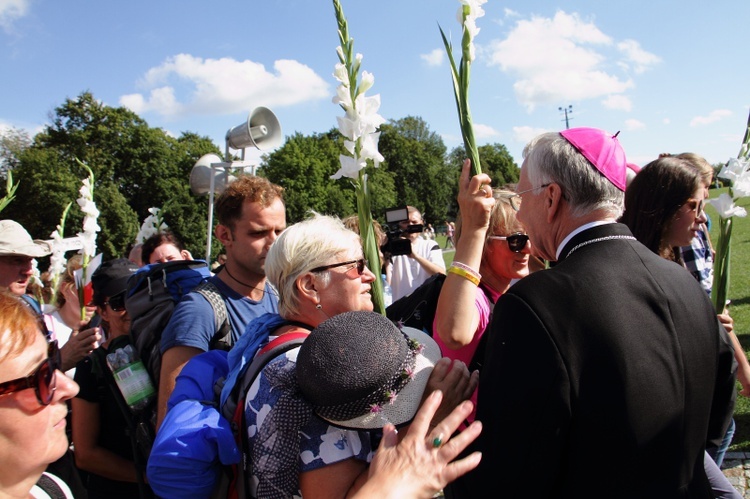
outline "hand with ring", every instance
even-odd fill
[[[464,458],[456,460],[459,454],[480,434],[482,427],[480,422],[476,421],[456,436],[451,437],[459,426],[472,411],[474,405],[468,400],[458,406],[432,430],[429,425],[442,400],[442,392],[434,391],[425,400],[400,441],[396,429],[391,425],[386,425],[383,429],[383,438],[370,466],[367,481],[354,496],[356,499],[382,498],[432,498],[449,483],[475,468],[481,460],[481,453],[475,452]]]

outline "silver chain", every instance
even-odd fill
[[[604,241],[609,240],[616,240],[620,239],[631,240],[636,240],[636,238],[632,236],[622,235],[611,235],[613,236],[608,236],[597,238],[591,240],[585,241],[577,245],[570,250],[565,257],[566,259],[574,252],[582,247],[587,245]]]

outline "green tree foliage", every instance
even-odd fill
[[[481,161],[482,171],[491,177],[493,188],[511,188],[513,184],[517,183],[519,179],[520,171],[506,147],[503,144],[495,143],[493,144],[486,144],[478,147],[479,156]],[[466,157],[464,146],[458,146],[451,151],[448,156],[448,163],[450,164],[455,176],[451,200],[451,208],[450,212],[455,217],[458,213],[458,207],[456,199],[458,194],[458,179],[463,162]]]
[[[422,211],[426,222],[441,225],[448,215],[454,193],[458,175],[454,168],[445,162],[446,148],[440,136],[436,133],[431,131],[422,118],[410,116],[382,125],[379,146],[380,151],[385,159],[384,166],[393,175],[397,205],[413,205]]]
[[[478,147],[483,172],[490,176],[493,188],[501,188],[518,182],[520,173],[520,169],[507,149],[504,144],[495,143],[491,144],[486,144]],[[449,163],[460,172],[461,165],[466,157],[464,148],[461,146],[453,149],[449,156]]]
[[[31,145],[31,139],[27,131],[13,127],[0,132],[0,177],[6,179],[6,172],[13,169],[18,165],[20,154]]]
[[[336,215],[343,218],[356,212],[356,204],[350,179],[344,178],[336,180],[329,179],[339,168],[339,157],[343,150],[343,140],[337,130],[333,129],[324,134],[303,135],[298,132],[287,139],[283,146],[264,158],[258,173],[284,188],[288,222],[293,223],[304,218],[309,210]],[[378,213],[383,212],[394,202],[393,189],[393,181],[389,173],[379,168],[374,168],[369,171],[373,205],[373,216],[377,218]]]
[[[189,249],[198,255],[204,255],[207,200],[191,195],[189,188],[189,174],[194,163],[202,154],[219,151],[209,139],[188,133],[176,140],[160,129],[151,127],[134,113],[122,107],[112,108],[97,101],[91,93],[85,91],[75,99],[68,99],[54,111],[51,124],[35,137],[31,145],[22,151],[14,173],[19,182],[17,197],[2,215],[19,221],[34,237],[47,238],[55,227],[66,204],[79,198],[78,190],[87,173],[75,162],[76,157],[87,164],[95,174],[95,201],[101,213],[98,222],[102,229],[97,238],[97,244],[105,259],[125,255],[150,207],[159,207],[164,210],[166,222],[185,242]],[[81,229],[82,213],[74,206],[69,215],[65,235],[73,235]]]

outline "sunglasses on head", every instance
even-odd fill
[[[124,305],[125,297],[125,291],[109,298],[109,300],[104,302],[103,305],[105,308],[108,304],[110,306],[111,310],[117,312],[125,310],[125,303]]]
[[[365,260],[363,257],[362,259],[354,260],[332,264],[324,266],[314,268],[309,272],[320,272],[332,269],[333,268],[344,266],[352,264],[356,264],[356,266],[351,268],[356,269],[358,277],[363,274],[366,264]],[[350,269],[345,272],[349,272]]]
[[[506,240],[510,250],[517,253],[522,251],[526,246],[529,240],[529,236],[526,234],[517,233],[509,236],[489,236],[489,239],[500,240]]]
[[[61,367],[61,359],[57,341],[55,340],[48,344],[48,358],[43,361],[31,375],[6,382],[0,384],[0,395],[7,395],[27,389],[34,388],[37,399],[41,405],[45,406],[50,404],[53,398],[56,388],[56,371]]]

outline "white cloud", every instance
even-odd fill
[[[551,131],[543,128],[535,128],[527,126],[512,127],[513,133],[513,137],[515,141],[525,144],[529,142],[538,135]]]
[[[651,67],[661,62],[661,58],[642,49],[638,41],[629,39],[617,44],[617,48],[625,57],[625,62],[628,68],[631,64],[636,74],[641,74]]]
[[[433,49],[430,53],[426,54],[421,54],[420,57],[428,66],[441,66],[446,52],[442,49]]]
[[[521,16],[518,12],[508,8],[504,8],[504,16],[507,18],[516,18]]]
[[[628,111],[631,111],[632,107],[632,103],[629,97],[622,95],[611,95],[602,101],[603,106],[608,109]]]
[[[624,79],[608,71],[618,66],[599,50],[607,50],[611,53],[614,45],[612,39],[597,28],[594,23],[583,19],[576,13],[569,14],[559,11],[551,18],[536,16],[518,21],[505,40],[492,41],[489,48],[489,64],[499,66],[502,71],[516,75],[517,79],[513,86],[517,99],[530,111],[539,105],[582,100],[621,94],[635,85],[632,79]],[[636,46],[631,43],[625,45],[631,50],[626,54],[639,61],[642,67],[646,62],[645,52],[635,50]]]
[[[0,27],[6,30],[10,29],[13,22],[18,19],[24,16],[28,13],[31,0],[0,0]]]
[[[248,60],[238,61],[230,58],[204,59],[187,54],[180,54],[169,58],[161,65],[148,70],[139,85],[147,90],[148,94],[140,93],[125,95],[120,98],[120,104],[129,108],[138,114],[153,111],[165,116],[174,117],[187,114],[231,114],[239,110],[260,106],[288,106],[308,101],[330,97],[328,84],[308,66],[293,60],[278,60],[274,62],[274,72],[268,72],[262,64]]]
[[[490,126],[476,123],[474,123],[473,127],[476,138],[481,139],[486,139],[499,136],[501,132],[499,132]]]
[[[664,118],[662,121],[663,124],[668,125],[672,122],[671,121],[669,118]]]
[[[690,126],[698,126],[707,125],[715,122],[732,115],[732,111],[724,109],[719,109],[710,112],[708,116],[697,116],[693,118],[690,122]]]
[[[638,120],[634,119],[628,119],[626,120],[625,121],[625,126],[626,130],[630,131],[639,130],[646,128],[646,125],[642,122]]]

